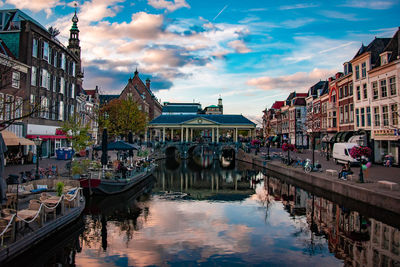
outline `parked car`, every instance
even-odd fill
[[[332,156],[335,162],[338,163],[342,163],[357,164],[359,163],[357,159],[353,158],[350,154],[350,150],[354,147],[359,145],[356,143],[335,143],[333,147],[333,152]]]

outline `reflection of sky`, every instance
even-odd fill
[[[266,218],[266,208],[255,195],[241,202],[176,201],[171,201],[154,197],[146,204],[149,208],[149,216],[145,219],[142,214],[138,219],[138,224],[142,224],[141,230],[135,231],[131,240],[127,240],[126,231],[121,231],[116,222],[107,222],[108,240],[107,251],[103,251],[100,240],[89,248],[84,243],[81,253],[77,254],[76,261],[77,266],[134,266],[157,265],[230,265],[234,264],[255,265],[309,265],[324,266],[339,265],[343,264],[328,252],[327,245],[323,240],[323,248],[316,255],[310,256],[306,252],[311,243],[305,217],[296,217],[296,224],[284,209],[280,202],[270,202],[268,216]]]

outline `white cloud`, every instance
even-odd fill
[[[348,21],[358,21],[367,20],[364,18],[358,18],[357,19],[356,14],[350,13],[343,13],[336,11],[328,10],[324,10],[326,11],[320,11],[321,14],[326,17],[336,19],[342,19]]]
[[[251,79],[247,81],[247,84],[265,90],[277,90],[281,89],[293,91],[300,91],[304,92],[311,86],[317,82],[321,80],[326,80],[336,72],[336,70],[319,69],[315,68],[310,72],[299,72],[289,75],[282,76],[276,77],[271,77],[267,76]]]
[[[300,3],[302,4],[298,4],[282,6],[278,9],[284,10],[301,9],[308,8],[312,8],[320,6],[318,4],[308,3]]]
[[[26,9],[30,10],[34,12],[38,12],[44,10],[48,17],[52,14],[52,8],[64,4],[58,0],[6,0],[5,3],[8,4],[14,5],[16,8],[21,9]]]
[[[166,9],[171,12],[184,7],[189,8],[191,7],[186,3],[186,1],[184,0],[173,0],[169,1],[165,0],[148,0],[148,4],[157,9]]]
[[[362,8],[378,10],[383,10],[391,8],[393,6],[399,2],[397,1],[377,1],[371,0],[367,1],[363,0],[362,1],[358,0],[352,0],[348,1],[344,4],[340,6],[358,8]]]
[[[251,49],[248,48],[242,40],[236,40],[229,42],[228,45],[229,46],[233,48],[234,48],[237,53],[247,53],[251,52]]]

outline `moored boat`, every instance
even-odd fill
[[[118,175],[114,172],[108,172],[104,175],[98,175],[100,176],[104,176],[104,178],[95,178],[91,177],[87,178],[80,178],[80,186],[93,192],[93,194],[104,195],[109,195],[121,193],[126,191],[140,183],[147,178],[151,176],[155,168],[155,165],[151,165],[138,172],[134,170],[128,170],[125,177]]]

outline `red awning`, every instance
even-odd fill
[[[65,135],[26,135],[26,138],[33,139],[38,137],[42,139],[65,139],[70,138]]]

